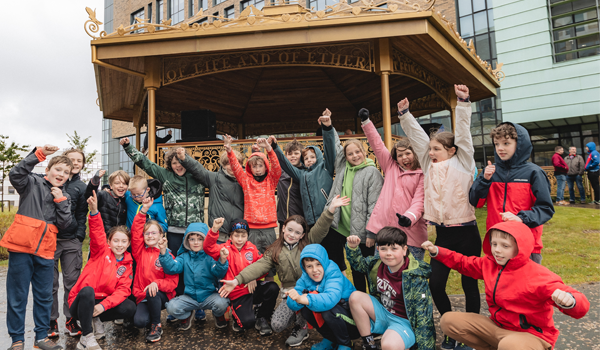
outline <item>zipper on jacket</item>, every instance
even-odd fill
[[[493,301],[496,306],[497,304],[495,300],[496,290],[502,273],[505,267],[504,265],[499,272],[497,277],[493,292]],[[503,308],[499,307],[499,309],[494,312],[494,318],[498,324],[499,323],[502,327],[503,325],[498,320],[497,322],[496,314]]]
[[[44,238],[47,231],[48,224],[46,223],[45,222],[45,227],[42,235],[39,242],[37,247],[34,253],[35,254],[37,253],[39,249]]]
[[[308,196],[310,204],[312,214],[315,221],[316,224],[316,217],[314,212],[314,208],[310,194],[310,192],[308,190],[308,186],[307,175],[309,174],[305,173],[304,175],[305,177],[305,181],[307,185]]]
[[[504,195],[503,208],[502,212],[506,212],[505,208],[507,197],[507,192],[508,180],[510,177],[510,171],[509,169],[507,176],[507,178],[505,182],[505,191]]]
[[[186,176],[185,179],[185,183],[186,187],[185,187],[186,205],[186,211],[185,224],[186,229],[188,225],[188,207],[189,203],[188,192],[188,181]],[[201,209],[204,210],[204,208]]]
[[[291,188],[293,184],[293,178],[290,177],[290,184],[288,188],[287,199],[287,208],[286,219],[289,218],[289,208],[290,194]]]

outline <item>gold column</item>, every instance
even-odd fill
[[[139,124],[137,125],[135,125],[135,132],[136,142],[135,146],[137,150],[140,150],[141,143],[140,136],[141,138],[140,133],[141,132],[140,130],[141,128]]]
[[[384,134],[384,142],[387,148],[391,150],[393,146],[392,140],[391,127],[391,115],[389,87],[389,76],[390,72],[384,70],[381,74],[381,83],[382,105],[382,111]]]
[[[156,162],[156,156],[155,158],[156,150],[156,136],[155,103],[155,99],[156,87],[148,87],[148,123],[147,127],[148,149],[148,159],[153,162]]]

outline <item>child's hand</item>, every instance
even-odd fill
[[[359,237],[355,235],[351,235],[347,237],[347,243],[349,248],[354,249],[358,247],[361,241],[360,237]]]
[[[172,136],[172,130],[170,130],[169,129],[168,134]]]
[[[412,224],[411,219],[407,217],[398,213],[396,213],[397,219],[398,217],[398,222],[399,226],[406,227],[410,227]]]
[[[97,174],[98,177],[101,178],[106,174],[106,170],[102,169],[100,169]]]
[[[285,293],[288,297],[295,301],[297,301],[300,297],[301,296],[295,289],[291,289]]]
[[[59,199],[63,197],[64,197],[63,193],[61,189],[57,187],[52,187],[51,190],[51,192],[55,199]]]
[[[328,127],[331,126],[332,123],[331,118],[331,111],[326,108],[326,109],[323,113],[323,114],[319,119],[319,123],[323,125]]]
[[[151,297],[157,296],[156,295],[159,290],[158,286],[156,282],[152,282],[144,288],[144,292],[148,291]]]
[[[340,199],[340,195],[337,195],[332,201],[329,207],[329,211],[333,214],[334,213],[336,208],[343,206],[347,206],[350,202],[351,200],[347,197],[345,196],[341,198]]]
[[[55,146],[47,144],[42,147],[38,147],[36,148],[41,148],[43,154],[46,156],[50,155],[54,153],[60,149],[56,146]]]
[[[438,249],[433,243],[429,241],[426,241],[420,246],[424,249],[428,250],[431,256],[432,255],[437,255],[439,251]]]
[[[267,151],[271,151],[272,148],[269,144],[265,138],[258,138],[256,143],[257,143],[258,146],[263,148],[267,150]]]
[[[257,285],[257,281],[255,279],[247,284],[246,285],[248,289],[249,293],[253,293],[255,290]]]
[[[159,251],[160,249],[160,254],[162,255],[166,254],[168,245],[168,241],[166,237],[162,236],[164,237],[161,237],[158,243]]]
[[[211,230],[214,232],[219,232],[219,231],[222,226],[224,222],[224,218],[217,218],[213,221],[213,225]]]
[[[224,139],[224,146],[227,152],[230,152],[231,150],[231,146],[232,140],[233,140],[231,136],[227,134],[225,134]]]
[[[93,312],[93,317],[96,317],[103,313],[105,311],[104,307],[100,304],[96,304],[94,307]]]
[[[90,213],[92,214],[96,214],[98,211],[98,205],[97,200],[96,193],[94,190],[93,193],[87,200],[88,206],[89,204]]]
[[[186,155],[186,152],[184,148],[178,148],[176,151],[177,158],[180,160],[184,160]]]
[[[120,139],[120,141],[119,142],[121,146],[126,146],[130,144],[130,141],[128,137],[127,137]]]
[[[569,293],[561,290],[560,289],[556,289],[553,293],[551,297],[554,302],[559,306],[564,307],[568,307],[572,306],[575,302],[575,300],[573,296]]]
[[[153,204],[153,200],[154,201],[152,197],[147,197],[142,200],[143,207],[142,209],[144,214],[148,213],[148,211]]]
[[[488,164],[485,169],[484,174],[484,178],[489,181],[492,177],[495,172],[495,165],[492,164],[491,161],[488,161]]]
[[[219,281],[223,283],[223,286],[219,289],[219,293],[221,297],[225,298],[229,297],[228,296],[239,283],[236,278],[232,280],[221,280]]]
[[[268,142],[272,147],[277,144],[277,138],[276,140],[275,136],[271,135],[270,137],[269,135]]]
[[[251,147],[252,153],[255,153],[260,152],[260,147],[256,144],[252,144]]]
[[[366,247],[368,247],[369,248],[374,246],[375,244],[375,239],[371,238],[366,238]]]
[[[409,102],[407,98],[402,99],[404,100],[399,101],[397,105],[398,110],[398,114],[399,113],[407,109],[409,109]]]
[[[222,264],[224,264],[227,260],[228,254],[229,256],[229,250],[228,252],[227,248],[223,247],[220,251],[220,259]]]
[[[506,222],[506,221],[510,221],[523,222],[521,218],[514,214],[510,212],[503,212],[505,213],[500,213],[502,220]]]
[[[467,86],[465,85],[458,85],[454,84],[455,92],[458,98],[465,99],[469,98],[469,90]]]

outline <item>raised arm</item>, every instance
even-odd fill
[[[429,144],[430,140],[428,136],[416,119],[409,111],[409,103],[406,98],[398,103],[398,110],[400,123],[403,130],[406,134],[418,158],[424,173],[426,173],[429,167],[431,160],[428,155],[429,149]]]
[[[164,183],[165,179],[165,175],[168,170],[159,166],[153,162],[148,159],[145,155],[140,152],[129,142],[129,138],[124,138],[120,140],[120,143],[123,147],[126,153],[132,161],[149,175],[154,178],[158,179]]]
[[[184,265],[183,263],[184,259],[183,255],[188,253],[183,253],[182,255],[178,255],[177,258],[173,258],[173,256],[167,251],[163,252],[161,248],[161,253],[158,257],[164,272],[171,275],[183,273]]]
[[[362,128],[367,138],[369,144],[371,148],[372,148],[381,168],[385,172],[392,166],[397,166],[396,162],[393,159],[389,151],[383,142],[373,123],[369,120],[369,111],[364,108],[359,111],[359,117],[361,118],[361,122]]]
[[[272,136],[268,139],[273,141],[271,145],[275,153],[279,163],[283,171],[295,180],[299,182],[302,175],[302,170],[299,169],[292,165],[286,157],[281,149],[278,145],[277,140]]]
[[[456,156],[465,169],[472,170],[476,167],[474,159],[474,151],[473,142],[470,130],[472,109],[469,100],[469,89],[464,85],[455,85],[455,91],[459,101],[457,103],[456,110],[455,133],[455,144],[457,147]]]
[[[340,197],[339,195],[332,199],[328,208],[326,208],[310,231],[308,233],[308,239],[310,243],[320,243],[326,236],[333,221],[333,216],[336,209],[342,206],[346,206],[350,204],[350,199],[346,197]]]
[[[232,140],[231,136],[226,134],[224,138],[224,146],[227,152],[227,156],[229,160],[232,171],[239,184],[244,188],[247,184],[247,179],[244,173],[243,169],[231,147]]]
[[[134,259],[137,260],[141,257],[142,252],[144,248],[144,228],[146,221],[146,215],[141,210],[135,216],[131,228],[131,252]]]
[[[473,256],[466,256],[448,249],[433,245],[430,241],[427,241],[422,244],[423,248],[428,250],[432,258],[439,261],[448,267],[457,271],[461,274],[476,279],[483,279],[482,266],[483,260],[484,258]]]
[[[219,259],[221,247],[224,246],[216,243],[219,237],[219,231],[223,224],[224,220],[223,218],[218,218],[213,221],[213,226],[209,231],[206,237],[204,242],[203,247],[204,252],[215,260]]]
[[[90,209],[90,214],[88,222],[90,234],[89,232],[90,242],[89,241],[90,260],[91,260],[97,257],[101,256],[107,247],[107,239],[102,219],[97,208],[97,198],[94,191],[87,201]]]
[[[179,281],[179,275],[177,274],[174,275],[166,274],[166,272],[164,278],[155,280],[154,282],[158,285],[159,290],[164,292],[167,293],[172,291],[176,289],[177,286]],[[171,253],[166,253],[172,256],[170,257],[173,258],[173,257]]]
[[[360,237],[352,235],[347,238],[347,243],[345,246],[346,256],[349,263],[353,271],[356,271],[366,275],[370,273],[371,266],[363,256],[359,248],[358,247],[360,243]],[[372,261],[372,259],[369,260]]]
[[[191,173],[194,178],[195,179],[204,186],[211,188],[213,183],[216,178],[217,174],[213,172],[208,170],[199,162],[186,153],[184,148],[178,148],[177,151],[177,157],[180,163],[187,171]]]
[[[57,194],[54,200],[56,208],[56,226],[60,229],[66,229],[71,225],[73,218],[71,211],[71,201],[70,197],[67,192],[63,192],[60,188],[53,187],[53,192],[55,188]]]
[[[29,189],[29,175],[34,170],[35,165],[45,160],[47,155],[53,154],[59,147],[48,145],[43,146],[45,147],[37,147],[15,166],[11,170],[8,177],[11,184],[22,197]]]
[[[327,109],[323,112],[323,116],[319,117],[319,122],[322,126],[323,134],[323,146],[325,161],[325,166],[330,176],[333,178],[336,166],[336,159],[338,154],[343,153],[343,149],[338,135],[336,129],[332,126],[331,117],[331,112]]]

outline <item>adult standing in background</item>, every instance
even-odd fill
[[[567,179],[567,183],[569,188],[570,204],[575,204],[575,189],[574,187],[576,182],[580,194],[581,204],[586,204],[586,196],[584,188],[582,182],[582,176],[585,170],[585,163],[582,157],[576,154],[577,150],[573,145],[569,149],[569,153],[564,159],[564,160],[568,167]]]
[[[585,165],[585,169],[587,173],[588,178],[593,189],[593,193],[594,197],[592,203],[595,204],[600,205],[599,173],[600,167],[600,153],[596,149],[596,144],[593,142],[588,142],[585,149],[588,154],[588,157]]]
[[[172,137],[172,130],[169,130],[167,135],[164,137],[158,137],[160,136],[156,135],[156,144],[165,143],[169,141]],[[144,138],[143,147],[142,153],[145,153],[148,149],[148,135],[147,132]]]
[[[554,174],[557,181],[557,186],[556,205],[565,205],[569,204],[564,200],[564,191],[566,183],[567,173],[569,169],[567,165],[562,157],[564,150],[562,146],[555,146],[555,153],[552,157],[552,163],[554,167]]]

